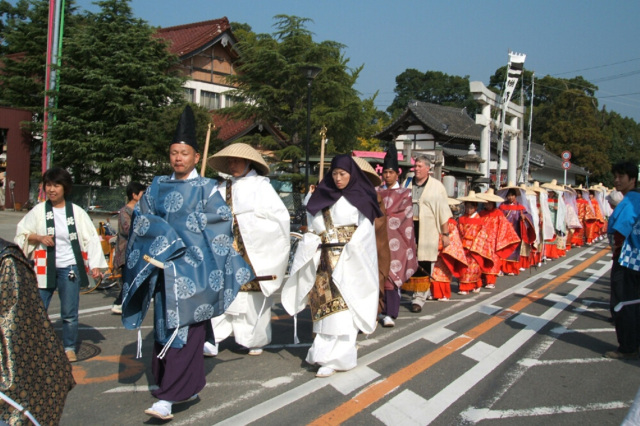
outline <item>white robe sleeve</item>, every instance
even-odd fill
[[[251,176],[240,179],[232,185],[233,197],[233,208],[246,251],[257,276],[266,276],[273,275],[277,279],[260,281],[260,285],[263,293],[267,297],[276,292],[282,284],[287,267],[290,248],[290,215],[284,204],[267,179],[260,176]]]
[[[17,225],[16,234],[14,241],[24,252],[27,259],[36,248],[36,244],[28,243],[27,240],[29,234],[33,234],[46,235],[46,227],[44,211],[44,202],[37,205],[24,216]]]
[[[379,288],[377,254],[374,226],[367,218],[361,215],[361,220],[349,243],[346,244],[332,275],[334,281],[346,303],[357,327],[366,334],[372,333],[376,327],[376,319],[378,304],[378,297]]]
[[[320,260],[321,250],[317,249],[321,241],[319,236],[310,232],[306,232],[303,236],[302,240],[298,243],[289,278],[284,284],[281,294],[281,301],[284,308],[290,315],[294,315],[306,308],[308,300],[308,295],[315,283],[317,270]]]

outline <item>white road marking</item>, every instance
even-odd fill
[[[523,288],[513,294],[521,296],[525,296],[527,295],[533,291],[533,289],[527,288]],[[546,275],[544,279],[551,280],[555,278],[556,277],[548,277]]]
[[[486,343],[479,341],[474,344],[469,348],[462,353],[465,356],[479,362],[484,359],[491,355],[497,348],[494,346]]]
[[[519,417],[534,417],[546,415],[587,412],[605,410],[629,408],[631,402],[614,401],[606,403],[592,403],[584,406],[572,405],[544,407],[537,407],[528,409],[510,410],[499,410],[479,409],[473,408],[467,410],[461,414],[465,420],[476,423],[482,420],[505,419]]]
[[[488,315],[494,315],[498,312],[504,309],[498,306],[486,304],[482,304],[484,305],[480,306],[479,312]]]
[[[336,390],[344,395],[346,395],[380,377],[379,373],[366,366],[359,366],[349,371],[348,375],[346,374],[336,373],[335,377],[332,381],[331,384]]]
[[[596,333],[610,333],[615,332],[615,329],[613,326],[606,328],[577,329],[569,329],[562,327],[556,327],[551,330],[551,333],[559,335],[567,333],[581,333],[585,334]]]
[[[372,412],[373,416],[377,418],[383,423],[387,425],[395,424],[400,425],[425,424],[421,419],[428,415],[423,408],[428,401],[410,390],[404,390],[391,401]]]
[[[576,364],[586,364],[616,361],[608,358],[600,357],[595,358],[581,358],[567,359],[547,360],[543,360],[528,358],[523,359],[517,362],[522,365],[530,368],[531,367],[553,365]]]
[[[457,333],[444,327],[443,328],[432,330],[428,334],[424,336],[424,339],[436,344],[437,344],[447,339]]]
[[[79,325],[78,330],[121,330],[136,331],[134,330],[129,330],[122,326],[114,326],[96,327],[80,326]],[[151,329],[154,327],[150,325],[151,326],[142,326],[139,328],[144,329]],[[61,325],[60,327],[56,327],[56,329],[62,329]]]
[[[107,305],[107,306],[96,307],[92,308],[84,309],[78,311],[79,316],[93,313],[98,312],[106,311],[111,309],[111,305]],[[58,314],[53,314],[49,315],[50,320],[59,319],[61,318],[61,316],[58,312]]]

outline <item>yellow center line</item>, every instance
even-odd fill
[[[442,346],[429,353],[411,364],[392,374],[386,379],[375,383],[351,399],[313,421],[310,425],[333,425],[340,424],[351,418],[410,380],[417,375],[423,372],[435,364],[468,344],[504,321],[550,293],[562,284],[567,282],[573,276],[582,271],[609,252],[608,248],[597,253],[592,257],[533,291],[510,307],[493,316]]]

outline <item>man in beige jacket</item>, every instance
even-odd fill
[[[426,156],[420,155],[415,160],[414,170],[415,176],[411,184],[414,222],[414,226],[418,249],[417,256],[419,264],[418,270],[414,276],[431,275],[432,265],[437,260],[439,243],[441,236],[443,247],[449,246],[449,234],[447,221],[452,215],[448,203],[448,196],[444,185],[438,180],[428,175],[433,162]],[[429,292],[413,292],[411,311],[415,313],[421,312],[423,305],[429,296]]]

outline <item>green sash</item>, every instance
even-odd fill
[[[70,201],[65,201],[66,219],[70,241],[78,270],[79,271],[80,287],[88,287],[88,277],[86,272],[85,265],[80,246],[73,213],[73,205]],[[56,249],[55,244],[51,247],[47,246],[47,288],[55,287],[56,277]],[[47,200],[45,204],[47,235],[51,236],[55,239],[55,225],[53,209],[51,201]]]

